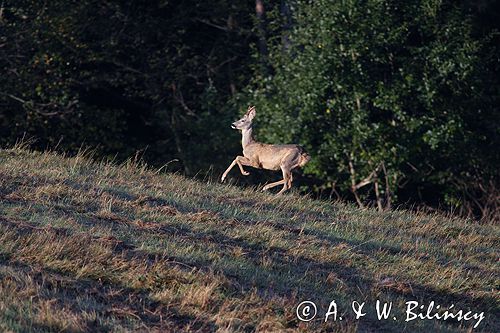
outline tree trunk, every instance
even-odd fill
[[[282,43],[283,51],[287,51],[290,47],[290,44],[289,35],[292,28],[292,19],[291,10],[287,0],[282,0],[281,2],[280,11],[283,18],[283,24]]]
[[[256,0],[256,13],[258,24],[257,22],[258,34],[258,47],[261,60],[262,67],[264,72],[264,74],[268,74],[269,70],[268,69],[268,51],[266,39],[266,25],[265,10],[264,5],[262,0]]]

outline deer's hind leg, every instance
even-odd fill
[[[281,167],[283,175],[283,179],[279,181],[268,184],[263,188],[263,192],[264,191],[273,187],[283,184],[283,188],[278,192],[279,195],[291,187],[291,172],[286,166],[282,165]]]
[[[265,191],[276,186],[286,183],[285,182],[284,178],[283,180],[282,180],[275,182],[265,185],[263,189],[261,190],[264,191]]]
[[[281,168],[283,172],[283,180],[286,182],[283,188],[278,194],[280,194],[289,189],[292,187],[293,177],[292,170],[298,166],[299,166],[297,156],[296,156],[286,159],[285,161],[281,166]]]
[[[283,165],[281,167],[283,174],[283,188],[276,194],[281,194],[285,191],[289,189],[291,186],[291,171],[287,166]]]
[[[288,182],[288,189],[291,188],[293,179],[293,175],[292,170],[290,170]]]

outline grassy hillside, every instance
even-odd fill
[[[500,241],[499,228],[441,216],[395,211],[380,213],[373,210],[361,210],[350,205],[311,200],[292,193],[280,197],[227,185],[197,182],[177,175],[158,173],[132,163],[117,166],[107,163],[95,163],[84,157],[66,158],[50,153],[36,153],[17,148],[0,152],[0,332],[104,331],[221,332],[289,332],[326,331],[393,332],[462,332],[470,331],[476,320],[416,320],[405,322],[405,302],[415,300],[427,305],[432,301],[441,306],[441,312],[454,303],[454,310],[484,312],[485,317],[474,331],[500,332],[498,245]],[[318,314],[314,321],[302,322],[297,319],[296,306],[306,299],[317,304]],[[378,320],[374,308],[377,300],[394,302],[389,320]],[[353,300],[366,303],[363,317],[357,321],[350,307]],[[332,299],[338,306],[338,318],[324,323],[325,314]]]

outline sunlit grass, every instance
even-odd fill
[[[104,162],[94,162],[83,154],[70,158],[50,153],[38,153],[19,148],[0,151],[0,331],[141,331],[150,330],[179,332],[326,331],[469,331],[473,322],[419,320],[406,323],[402,320],[378,321],[373,311],[357,322],[348,311],[351,300],[364,301],[373,308],[376,300],[393,301],[401,319],[405,300],[434,301],[442,305],[485,313],[486,317],[477,330],[500,331],[499,312],[498,227],[435,214],[413,213],[397,210],[380,213],[373,210],[361,210],[349,204],[310,200],[293,192],[279,197],[250,189],[190,180],[174,174],[160,173],[132,160],[119,166]],[[343,305],[344,321],[322,323],[321,315],[309,323],[300,323],[295,314],[296,305],[306,299],[315,301],[323,315],[332,299]]]

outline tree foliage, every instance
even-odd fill
[[[261,137],[273,142],[302,142],[312,153],[313,159],[305,171],[323,180],[319,189],[351,193],[360,204],[374,198],[380,207],[390,205],[390,200],[414,198],[425,193],[428,200],[446,200],[449,204],[460,205],[464,188],[482,179],[484,186],[497,177],[500,114],[498,108],[499,94],[490,95],[485,81],[498,86],[498,79],[494,79],[494,66],[499,57],[489,55],[488,41],[494,34],[475,36],[471,16],[453,2],[416,0],[400,2],[383,0],[341,1],[293,1],[293,30],[280,29],[282,17],[275,15],[276,38],[269,40],[271,76],[259,71],[247,95],[260,107]]]
[[[375,0],[356,1],[352,0],[212,1],[61,1],[5,0],[0,5],[0,145],[11,144],[23,136],[35,138],[38,150],[49,147],[71,152],[87,146],[96,148],[99,155],[126,158],[140,150],[148,163],[159,166],[176,159],[169,167],[191,175],[212,169],[221,171],[240,150],[238,134],[227,126],[249,104],[257,105],[258,139],[274,143],[301,143],[314,157],[305,170],[309,190],[319,195],[334,193],[357,201],[361,205],[373,202],[381,208],[409,201],[437,205],[442,204],[487,216],[498,210],[500,96],[498,6],[494,1],[411,0],[407,1]]]
[[[174,158],[180,159],[185,171],[195,172],[214,160],[202,165],[196,162],[215,149],[225,150],[228,145],[220,140],[225,130],[212,133],[207,127],[213,127],[217,117],[226,119],[225,103],[248,79],[246,65],[250,58],[249,50],[252,22],[248,12],[252,10],[252,2],[223,0],[211,2],[185,1],[181,2],[167,1],[43,1],[3,1],[1,28],[3,32],[0,44],[0,66],[3,76],[0,86],[0,101],[3,112],[0,121],[3,142],[11,142],[25,133],[38,139],[38,147],[55,146],[59,140],[61,149],[78,149],[82,144],[99,148],[100,153],[130,156],[137,150],[148,147],[148,161],[156,163]],[[195,145],[204,140],[212,144]]]

